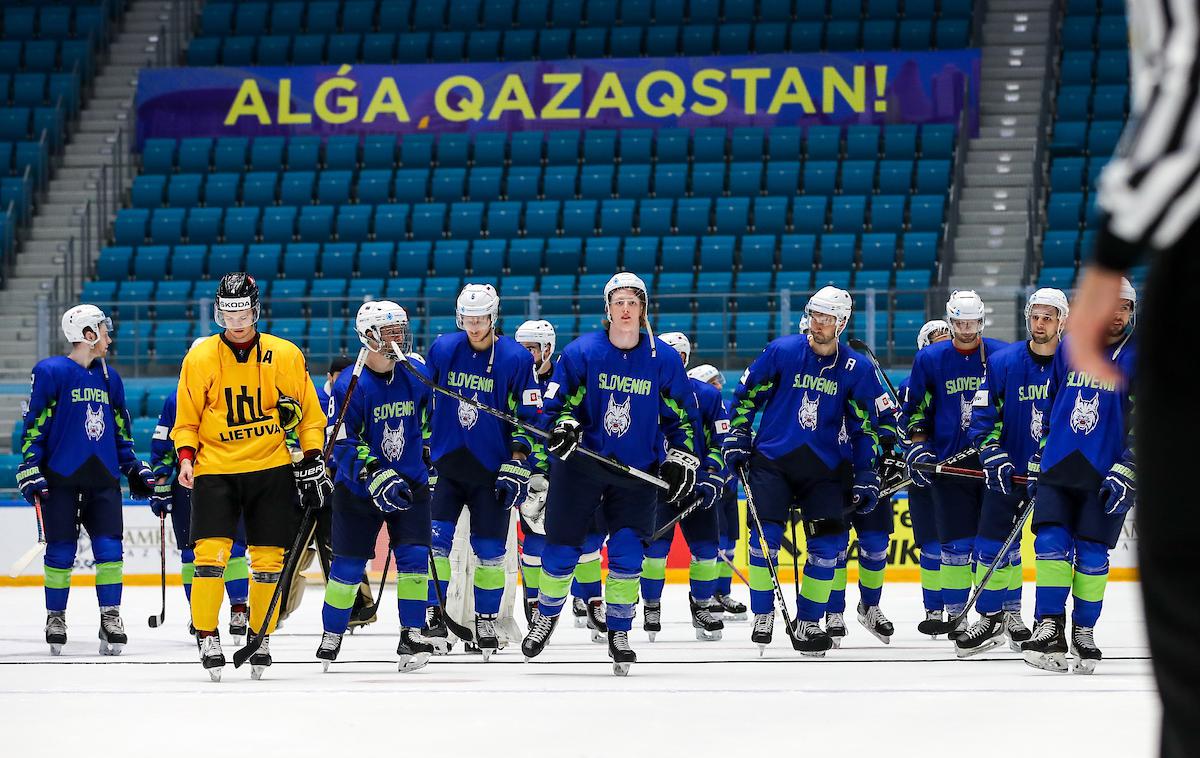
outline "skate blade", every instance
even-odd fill
[[[874,637],[882,643],[886,645],[890,644],[891,636],[883,634],[873,630],[868,630]]]
[[[767,643],[758,643],[759,653],[760,657],[764,657],[767,649]]]
[[[1082,675],[1090,675],[1094,673],[1098,661],[1094,659],[1083,659],[1076,657],[1071,668],[1072,673]]]
[[[323,672],[328,672],[332,661],[329,660],[319,659],[322,665]]]
[[[971,649],[955,647],[956,656],[960,659],[965,659],[982,653],[992,649],[1002,644],[1003,640],[1001,637],[996,639],[988,640],[977,647]]]
[[[51,656],[60,656],[64,644],[56,643],[50,643],[49,645]]]
[[[108,643],[101,641],[99,647],[99,654],[106,656],[119,656],[123,649],[125,643]]]
[[[720,630],[707,631],[703,629],[695,629],[696,640],[706,642],[713,642],[720,641],[723,637],[723,632]]]
[[[837,636],[831,636],[833,649],[839,649],[841,644],[841,637]]]
[[[597,630],[593,629],[591,632],[591,643],[606,643],[606,634]]]
[[[813,651],[798,651],[804,656],[817,658],[821,658],[825,657],[827,650],[815,650]]]
[[[1039,669],[1056,673],[1065,673],[1069,671],[1066,661],[1066,657],[1064,653],[1053,653],[1045,654],[1033,651],[1023,651],[1023,659],[1027,665]]]
[[[739,622],[746,621],[748,617],[748,613],[738,613],[732,614],[726,613],[726,619]]]
[[[1021,647],[1022,641],[1017,641],[1010,637],[1008,639],[1008,647],[1010,651],[1019,653],[1023,651]]]
[[[575,628],[583,628],[587,625],[586,621],[586,617],[574,617],[574,624]]]
[[[481,648],[480,653],[484,662],[487,663],[492,655],[497,651],[491,648]]]
[[[221,682],[222,677],[223,669],[222,667],[214,667],[206,670],[210,677],[210,681],[218,683]]]
[[[649,640],[652,644],[655,640],[658,632],[654,631],[646,631]]]
[[[252,680],[261,680],[268,666],[260,665],[252,665],[251,670],[251,676]]]
[[[430,657],[429,653],[422,652],[411,655],[401,655],[399,660],[398,671],[401,673],[410,673],[425,667],[428,663]],[[485,654],[485,660],[488,658]]]
[[[631,663],[619,663],[613,662],[613,672],[615,676],[623,677],[627,676],[631,667]]]

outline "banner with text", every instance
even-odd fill
[[[981,52],[970,49],[919,53],[895,52],[579,60],[460,64],[146,69],[139,76],[136,102],[138,145],[150,138],[458,132],[610,128],[719,127],[834,124],[957,123],[965,108],[970,132],[977,132]]]

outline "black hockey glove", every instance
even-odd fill
[[[697,483],[695,487],[695,497],[701,501],[700,510],[710,510],[721,498],[728,481],[718,472],[707,470],[703,470],[697,473]]]
[[[156,479],[150,467],[144,461],[138,461],[124,468],[123,472],[127,478],[131,497],[136,500],[146,500],[155,495]]]
[[[894,444],[886,444],[878,462],[878,473],[883,487],[889,487],[902,483],[907,475],[907,467],[902,456],[896,453]]]
[[[306,509],[310,508],[319,509],[325,505],[332,490],[332,484],[329,479],[324,462],[318,454],[304,458],[293,464],[293,471],[299,494],[299,503],[302,508]]]
[[[545,447],[548,452],[564,461],[578,448],[582,434],[579,422],[569,416],[565,416],[559,420],[547,439]]]
[[[699,461],[697,457],[687,451],[676,448],[672,448],[668,451],[666,459],[660,467],[660,476],[668,484],[667,500],[672,503],[678,503],[686,496],[692,493],[695,486]]]

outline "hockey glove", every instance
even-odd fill
[[[138,461],[122,470],[129,482],[129,489],[131,497],[136,500],[147,500],[155,494],[156,478],[148,465],[143,461]]]
[[[1013,487],[1012,478],[1016,469],[1011,461],[1009,455],[997,445],[987,445],[981,449],[979,455],[985,476],[985,484],[988,489],[1003,495],[1010,495]]]
[[[527,489],[529,494],[519,507],[521,516],[529,527],[536,533],[544,535],[544,523],[545,507],[548,490],[548,479],[543,473],[535,473],[530,476]]]
[[[865,469],[855,473],[852,489],[852,503],[855,509],[855,513],[859,515],[866,515],[873,511],[878,504],[880,489],[880,477],[874,469]]]
[[[1100,497],[1100,503],[1106,514],[1113,515],[1123,515],[1134,505],[1136,497],[1136,467],[1131,455],[1127,454],[1112,466],[1103,481],[1099,491]]]
[[[881,485],[891,486],[900,484],[906,478],[907,470],[903,457],[896,452],[894,444],[884,445],[884,450],[879,459],[878,468]]]
[[[47,481],[36,464],[31,462],[23,462],[18,468],[16,474],[16,480],[24,498],[33,506],[36,497],[44,503],[48,497],[48,485]]]
[[[277,402],[277,407],[280,424],[284,432],[290,432],[296,429],[302,417],[302,409],[299,401],[288,396],[281,394]]]
[[[389,513],[406,510],[412,505],[412,491],[407,481],[393,470],[389,468],[376,465],[369,470],[364,469],[367,490],[375,505],[382,513]]]
[[[1032,501],[1036,495],[1037,481],[1040,474],[1040,464],[1042,456],[1040,448],[1029,460],[1027,466],[1027,473],[1026,492],[1029,500]]]
[[[578,448],[582,434],[579,422],[568,416],[564,416],[559,420],[547,439],[545,445],[546,451],[564,461]]]
[[[149,504],[153,514],[160,518],[172,512],[173,501],[172,492],[172,485],[169,479],[161,483],[156,483],[153,494],[150,498]]]
[[[687,451],[672,447],[668,452],[666,458],[660,469],[661,478],[668,484],[667,500],[672,503],[678,503],[693,490],[696,484],[696,474],[699,464],[698,458]]]
[[[717,472],[709,470],[698,471],[695,491],[696,497],[701,501],[700,510],[710,510],[721,498],[728,480]]]
[[[722,454],[726,464],[730,469],[736,471],[746,467],[751,457],[753,449],[751,435],[745,431],[731,431],[724,439],[722,443]]]
[[[926,442],[918,442],[911,446],[905,458],[905,462],[908,468],[908,472],[914,485],[918,487],[929,487],[933,481],[930,473],[918,470],[916,464],[932,465],[937,463],[937,458],[931,446]]]
[[[503,504],[506,509],[515,507],[524,502],[528,496],[528,489],[530,477],[532,472],[525,462],[514,458],[500,467],[495,483],[495,495]]]
[[[319,509],[325,505],[332,490],[332,484],[329,479],[324,462],[318,454],[304,458],[293,464],[293,472],[299,494],[299,505],[305,509]]]

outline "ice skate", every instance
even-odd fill
[[[825,653],[833,647],[832,639],[820,626],[817,621],[796,621],[794,646],[801,654],[813,657],[824,657]]]
[[[767,646],[772,642],[773,634],[774,612],[754,615],[751,637],[751,641],[759,646],[760,656],[764,654]]]
[[[441,655],[447,653],[449,649],[447,639],[440,637],[427,636],[424,631],[409,627],[401,628],[400,640],[396,651],[399,658],[398,671],[402,673],[410,673],[426,666],[431,656],[436,654]]]
[[[527,625],[532,624],[533,619],[538,607],[538,601],[537,597],[526,597],[524,600],[523,607]]]
[[[895,631],[894,626],[882,612],[878,605],[866,606],[860,602],[857,606],[857,621],[869,632],[884,644],[890,644],[890,640]]]
[[[60,656],[62,647],[67,643],[67,637],[64,611],[49,611],[47,615],[45,627],[45,639],[50,648],[51,656]]]
[[[499,650],[499,639],[496,627],[496,614],[484,614],[476,613],[474,625],[475,639],[475,645],[479,650],[485,663],[489,660],[492,654]]]
[[[622,631],[609,630],[607,634],[608,640],[608,654],[613,662],[613,673],[618,676],[626,677],[632,664],[637,660],[636,653],[630,648],[628,636],[628,632]]]
[[[1005,627],[1002,613],[984,614],[958,638],[954,642],[956,654],[959,658],[967,658],[984,652],[1003,643],[1005,632]]]
[[[607,632],[606,613],[603,598],[590,598],[586,604],[587,614],[586,624],[591,634],[591,641],[594,643],[603,643]]]
[[[323,634],[316,655],[317,659],[321,661],[323,666],[323,671],[328,671],[331,663],[337,659],[342,643],[343,635],[326,631]]]
[[[575,628],[582,628],[586,627],[587,617],[587,604],[582,598],[576,597],[572,597],[572,613],[574,620],[574,624]]]
[[[723,621],[712,614],[709,603],[701,604],[689,593],[689,601],[691,621],[697,640],[704,641],[718,641],[722,639],[724,626]]]
[[[233,644],[237,645],[241,643],[242,639],[248,636],[248,610],[245,603],[231,605],[230,612],[229,633],[231,636]]]
[[[269,636],[264,636],[261,644],[255,652],[250,656],[249,661],[251,665],[251,678],[254,680],[260,680],[268,667],[272,666],[272,659],[269,646]]]
[[[965,634],[968,628],[968,623],[966,614],[964,613],[952,630],[947,633],[947,639],[952,642],[956,641],[960,637]]]
[[[101,609],[101,617],[98,637],[100,641],[99,650],[100,655],[113,656],[120,655],[128,640],[118,608]]]
[[[1032,636],[1031,630],[1027,627],[1024,624],[1019,611],[1011,611],[1004,614],[1004,621],[1005,633],[1008,639],[1009,648],[1014,652],[1021,652],[1021,643],[1028,641]]]
[[[1036,624],[1031,639],[1021,645],[1024,660],[1029,666],[1062,674],[1068,671],[1066,656],[1068,649],[1065,633],[1065,615],[1046,616]]]
[[[213,682],[220,682],[226,660],[223,654],[219,637],[215,632],[198,632],[196,638],[201,663]]]
[[[847,636],[847,629],[844,620],[844,614],[840,612],[835,613],[826,613],[825,618],[825,632],[832,639],[833,648],[839,648],[843,637]]]
[[[558,616],[544,616],[539,613],[535,617],[521,645],[521,650],[527,661],[539,655],[547,644],[558,622]]]
[[[917,628],[920,633],[929,636],[931,640],[936,640],[941,633],[940,629],[943,624],[943,612],[940,610],[929,610],[927,609],[925,613],[925,619],[917,624]]]
[[[1088,675],[1093,673],[1097,664],[1102,658],[1102,654],[1099,648],[1095,645],[1093,628],[1074,625],[1072,631],[1069,648],[1074,660],[1072,668],[1072,673]]]
[[[746,606],[727,595],[715,594],[714,598],[721,607],[728,620],[737,621],[745,621],[747,618],[747,610]]]
[[[439,638],[445,641],[445,646],[435,646],[434,654],[441,655],[448,654],[453,647],[453,642],[449,637],[449,631],[440,607],[432,606],[427,609],[426,626],[421,630],[421,634],[426,637]]]
[[[644,603],[643,616],[643,628],[647,635],[650,642],[654,642],[657,634],[661,631],[661,603],[647,601]]]

